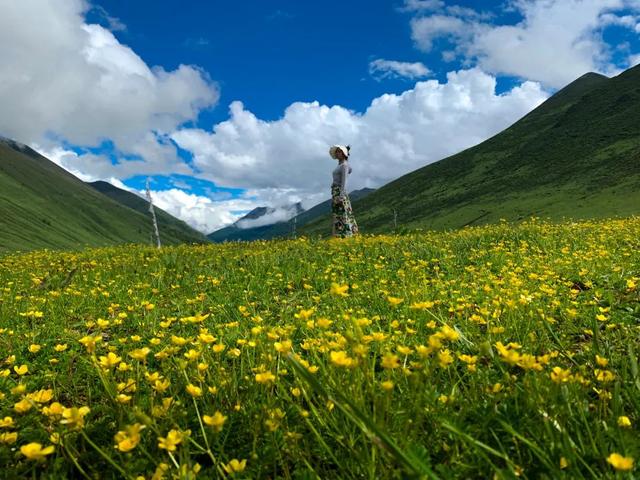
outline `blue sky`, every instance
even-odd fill
[[[411,80],[399,78],[378,81],[369,74],[368,67],[372,59],[381,58],[424,63],[434,74],[431,78],[445,81],[447,72],[461,68],[463,61],[443,62],[440,47],[428,53],[416,49],[411,36],[410,20],[413,12],[402,11],[403,2],[399,0],[299,1],[235,1],[183,2],[178,7],[175,1],[161,0],[153,3],[153,9],[144,1],[101,0],[97,3],[128,26],[126,30],[117,32],[118,38],[131,47],[150,64],[173,69],[183,62],[203,67],[221,86],[220,104],[216,108],[203,112],[198,124],[208,126],[228,118],[227,106],[232,100],[240,100],[261,119],[270,120],[278,119],[286,107],[294,101],[318,101],[324,104],[337,104],[362,112],[373,99],[385,93],[400,93],[410,86]],[[493,24],[515,24],[523,19],[521,13],[505,9],[506,1],[456,1],[446,3],[475,9],[491,15]],[[605,30],[606,42],[613,45],[629,41],[638,51],[638,35],[628,29],[618,27]],[[498,94],[512,86],[518,80],[508,76],[499,78]],[[95,10],[88,14],[88,20],[108,26],[106,19]],[[619,52],[615,60],[621,60],[624,54]]]
[[[0,133],[28,143],[85,180],[104,179],[128,188],[141,189],[147,176],[152,176],[154,193],[162,207],[204,231],[232,222],[239,214],[261,204],[284,208],[302,199],[308,206],[327,197],[326,184],[332,165],[325,152],[331,143],[354,143],[352,188],[376,187],[410,171],[486,139],[521,117],[558,89],[589,70],[614,75],[640,61],[640,2],[636,0],[508,0],[495,2],[422,0],[296,2],[292,1],[181,1],[64,0],[54,10],[43,0],[26,0],[10,5],[0,24],[0,44],[8,46],[0,77],[10,87],[0,94],[5,113],[0,113]],[[15,72],[21,72],[30,82],[16,81]],[[28,19],[22,31],[14,26]],[[34,94],[43,101],[34,105]]]

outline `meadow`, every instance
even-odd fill
[[[257,479],[370,478],[633,478],[640,455],[640,379],[637,360],[640,349],[640,218],[553,224],[534,219],[519,225],[504,223],[449,232],[426,232],[395,236],[367,236],[346,240],[298,240],[162,248],[127,246],[71,252],[40,251],[0,257],[0,476],[7,478],[253,478]]]

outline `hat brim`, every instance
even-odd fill
[[[331,158],[338,160],[337,153],[338,150],[341,150],[344,155],[348,158],[349,156],[349,152],[346,147],[344,147],[339,145],[335,145],[331,147],[329,151]]]

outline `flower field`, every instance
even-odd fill
[[[640,455],[640,378],[637,359],[640,348],[640,218],[554,225],[534,220],[517,226],[504,223],[452,232],[370,237],[336,241],[300,240],[155,249],[136,246],[87,250],[79,253],[41,252],[0,257],[0,465],[3,478],[346,478],[633,478]]]

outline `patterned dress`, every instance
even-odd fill
[[[332,236],[341,238],[350,237],[358,234],[358,226],[353,213],[349,197],[346,192],[346,179],[351,170],[346,161],[338,165],[338,166],[333,172],[333,183],[331,187],[332,205]]]

